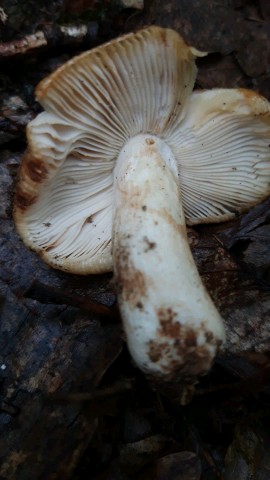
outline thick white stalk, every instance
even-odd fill
[[[172,152],[164,141],[152,135],[139,135],[128,142],[119,155],[115,171],[115,188],[114,195],[115,207],[113,227],[113,256],[115,279],[118,290],[118,299],[129,350],[138,367],[145,372],[161,380],[170,381],[199,375],[208,371],[220,345],[225,337],[222,319],[203,285],[194,262],[188,243],[176,163]]]

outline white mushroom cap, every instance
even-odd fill
[[[136,33],[127,35],[74,58],[40,83],[36,91],[37,98],[46,111],[29,124],[27,134],[29,147],[22,164],[14,211],[17,228],[25,243],[40,254],[46,262],[57,268],[82,274],[112,271],[111,239],[113,194],[113,172],[116,160],[126,142],[135,135],[142,133],[155,134],[166,140],[178,161],[183,204],[187,222],[191,224],[228,220],[269,195],[270,157],[269,139],[270,135],[270,107],[267,101],[255,93],[241,89],[232,90],[222,89],[192,93],[196,71],[194,58],[201,53],[186,45],[176,31],[152,27]]]
[[[40,83],[36,91],[37,98],[46,111],[29,124],[27,131],[28,151],[23,160],[15,203],[14,216],[18,230],[25,243],[40,254],[46,262],[57,268],[82,274],[112,271],[111,241],[112,226],[113,172],[116,160],[124,144],[135,135],[149,132],[164,137],[169,137],[179,125],[184,116],[195,79],[196,71],[193,49],[187,46],[176,32],[158,27],[153,27],[125,36],[74,58]]]

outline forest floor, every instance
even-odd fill
[[[154,24],[176,29],[188,43],[210,54],[198,60],[197,89],[250,87],[270,100],[270,3],[266,0],[193,0],[145,1],[144,8],[125,8],[125,1],[71,0],[50,0],[46,2],[31,0],[2,0],[0,4],[0,321],[0,480],[81,480],[88,478],[98,480],[270,480],[270,474],[270,322],[270,231],[269,200],[227,224],[188,229],[190,244],[201,275],[226,323],[227,343],[209,374],[200,381],[190,402],[183,406],[177,396],[154,388],[134,366],[125,345],[111,274],[80,277],[51,269],[23,245],[16,232],[12,216],[12,204],[18,169],[26,146],[25,127],[42,109],[35,100],[34,90],[39,81],[73,56],[129,31]],[[143,2],[133,1],[134,7],[142,7]]]

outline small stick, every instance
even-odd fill
[[[32,34],[27,35],[21,38],[0,44],[0,58],[9,57],[17,55],[22,55],[31,51],[39,49],[43,47],[51,47],[57,45],[77,44],[89,39],[91,40],[96,39],[98,27],[95,22],[89,22],[89,24],[57,26],[59,25],[49,25],[44,28],[44,30],[39,30]]]
[[[110,317],[119,318],[119,312],[116,306],[109,307],[83,296],[74,294],[70,294],[70,292],[63,290],[59,288],[53,288],[47,285],[41,283],[35,280],[30,287],[23,295],[27,298],[31,298],[39,301],[42,303],[65,304],[86,310],[101,316],[106,317]]]

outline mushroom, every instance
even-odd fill
[[[38,85],[35,95],[45,111],[29,124],[27,129],[28,149],[23,159],[15,198],[14,217],[18,231],[26,245],[35,251],[52,267],[78,274],[102,273],[113,270],[118,293],[118,300],[129,350],[137,366],[151,377],[164,382],[191,379],[208,371],[225,338],[223,321],[201,280],[189,247],[185,223],[193,224],[225,221],[255,205],[269,195],[270,171],[270,106],[266,99],[253,92],[241,89],[219,89],[192,93],[196,74],[195,57],[205,54],[187,45],[174,30],[151,27],[119,38],[70,60]]]

